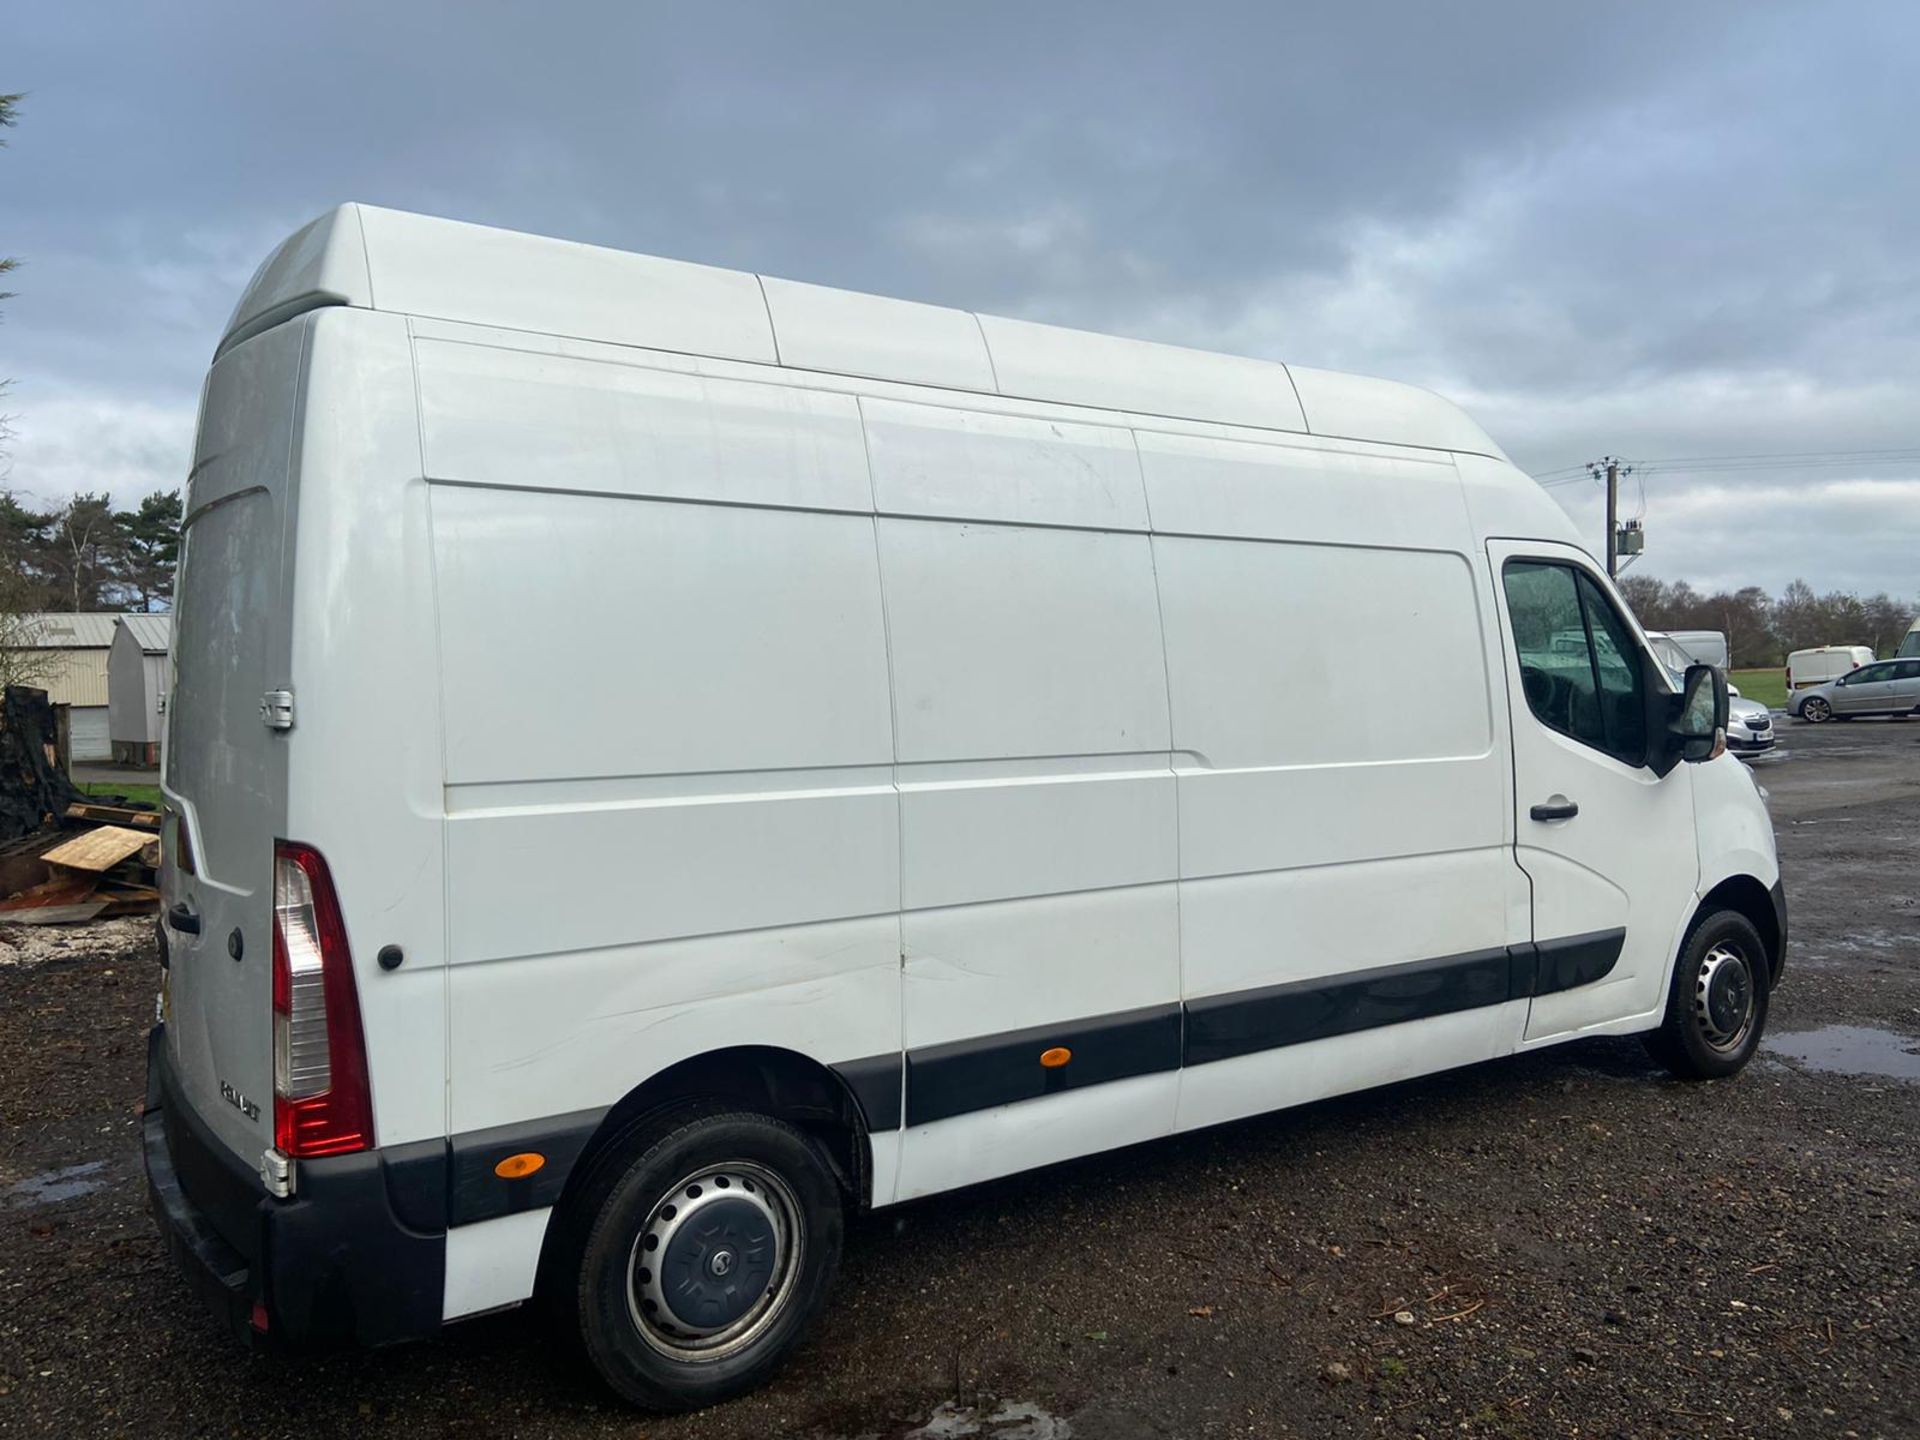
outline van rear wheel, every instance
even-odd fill
[[[1770,961],[1764,941],[1751,921],[1735,910],[1718,910],[1698,919],[1689,934],[1676,965],[1666,1014],[1660,1027],[1645,1038],[1649,1052],[1679,1078],[1693,1080],[1724,1078],[1742,1069],[1758,1048],[1770,1008]]]
[[[659,1411],[690,1410],[739,1395],[771,1376],[822,1306],[839,1261],[844,1223],[840,1189],[828,1157],[817,1141],[784,1122],[751,1112],[682,1109],[641,1130],[604,1159],[581,1197],[581,1217],[591,1217],[580,1252],[575,1290],[577,1323],[586,1353],[606,1382],[629,1403]]]

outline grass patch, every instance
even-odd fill
[[[1745,697],[1765,704],[1774,709],[1784,708],[1787,697],[1784,669],[1774,668],[1758,669],[1736,669],[1729,673],[1729,680]]]
[[[84,795],[106,802],[108,797],[119,796],[130,802],[141,803],[157,808],[161,805],[161,792],[157,786],[132,783],[108,782],[90,782],[76,786]]]

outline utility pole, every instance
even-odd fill
[[[1610,580],[1616,576],[1619,532],[1618,525],[1618,483],[1621,476],[1632,473],[1633,466],[1622,463],[1618,457],[1606,456],[1599,461],[1587,463],[1588,472],[1596,478],[1604,478],[1606,489],[1605,567]]]

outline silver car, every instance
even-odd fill
[[[1769,708],[1763,703],[1745,698],[1735,687],[1729,685],[1729,706],[1726,736],[1727,748],[1737,755],[1749,756],[1767,753],[1775,747],[1777,738]],[[1684,671],[1668,663],[1667,668],[1676,693],[1684,688]]]
[[[1788,714],[1810,723],[1822,723],[1832,718],[1846,719],[1868,715],[1908,715],[1920,709],[1920,659],[1908,658],[1882,661],[1862,666],[1835,680],[1794,692],[1788,699]]]
[[[1726,737],[1728,748],[1738,755],[1762,754],[1774,748],[1777,738],[1769,708],[1762,703],[1736,695],[1730,697]]]

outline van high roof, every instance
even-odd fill
[[[292,235],[262,265],[239,300],[215,355],[293,316],[321,306],[342,305],[606,343],[1084,406],[1316,435],[1505,456],[1479,425],[1450,402],[1419,386],[1087,332],[852,292],[368,206],[339,206]]]

